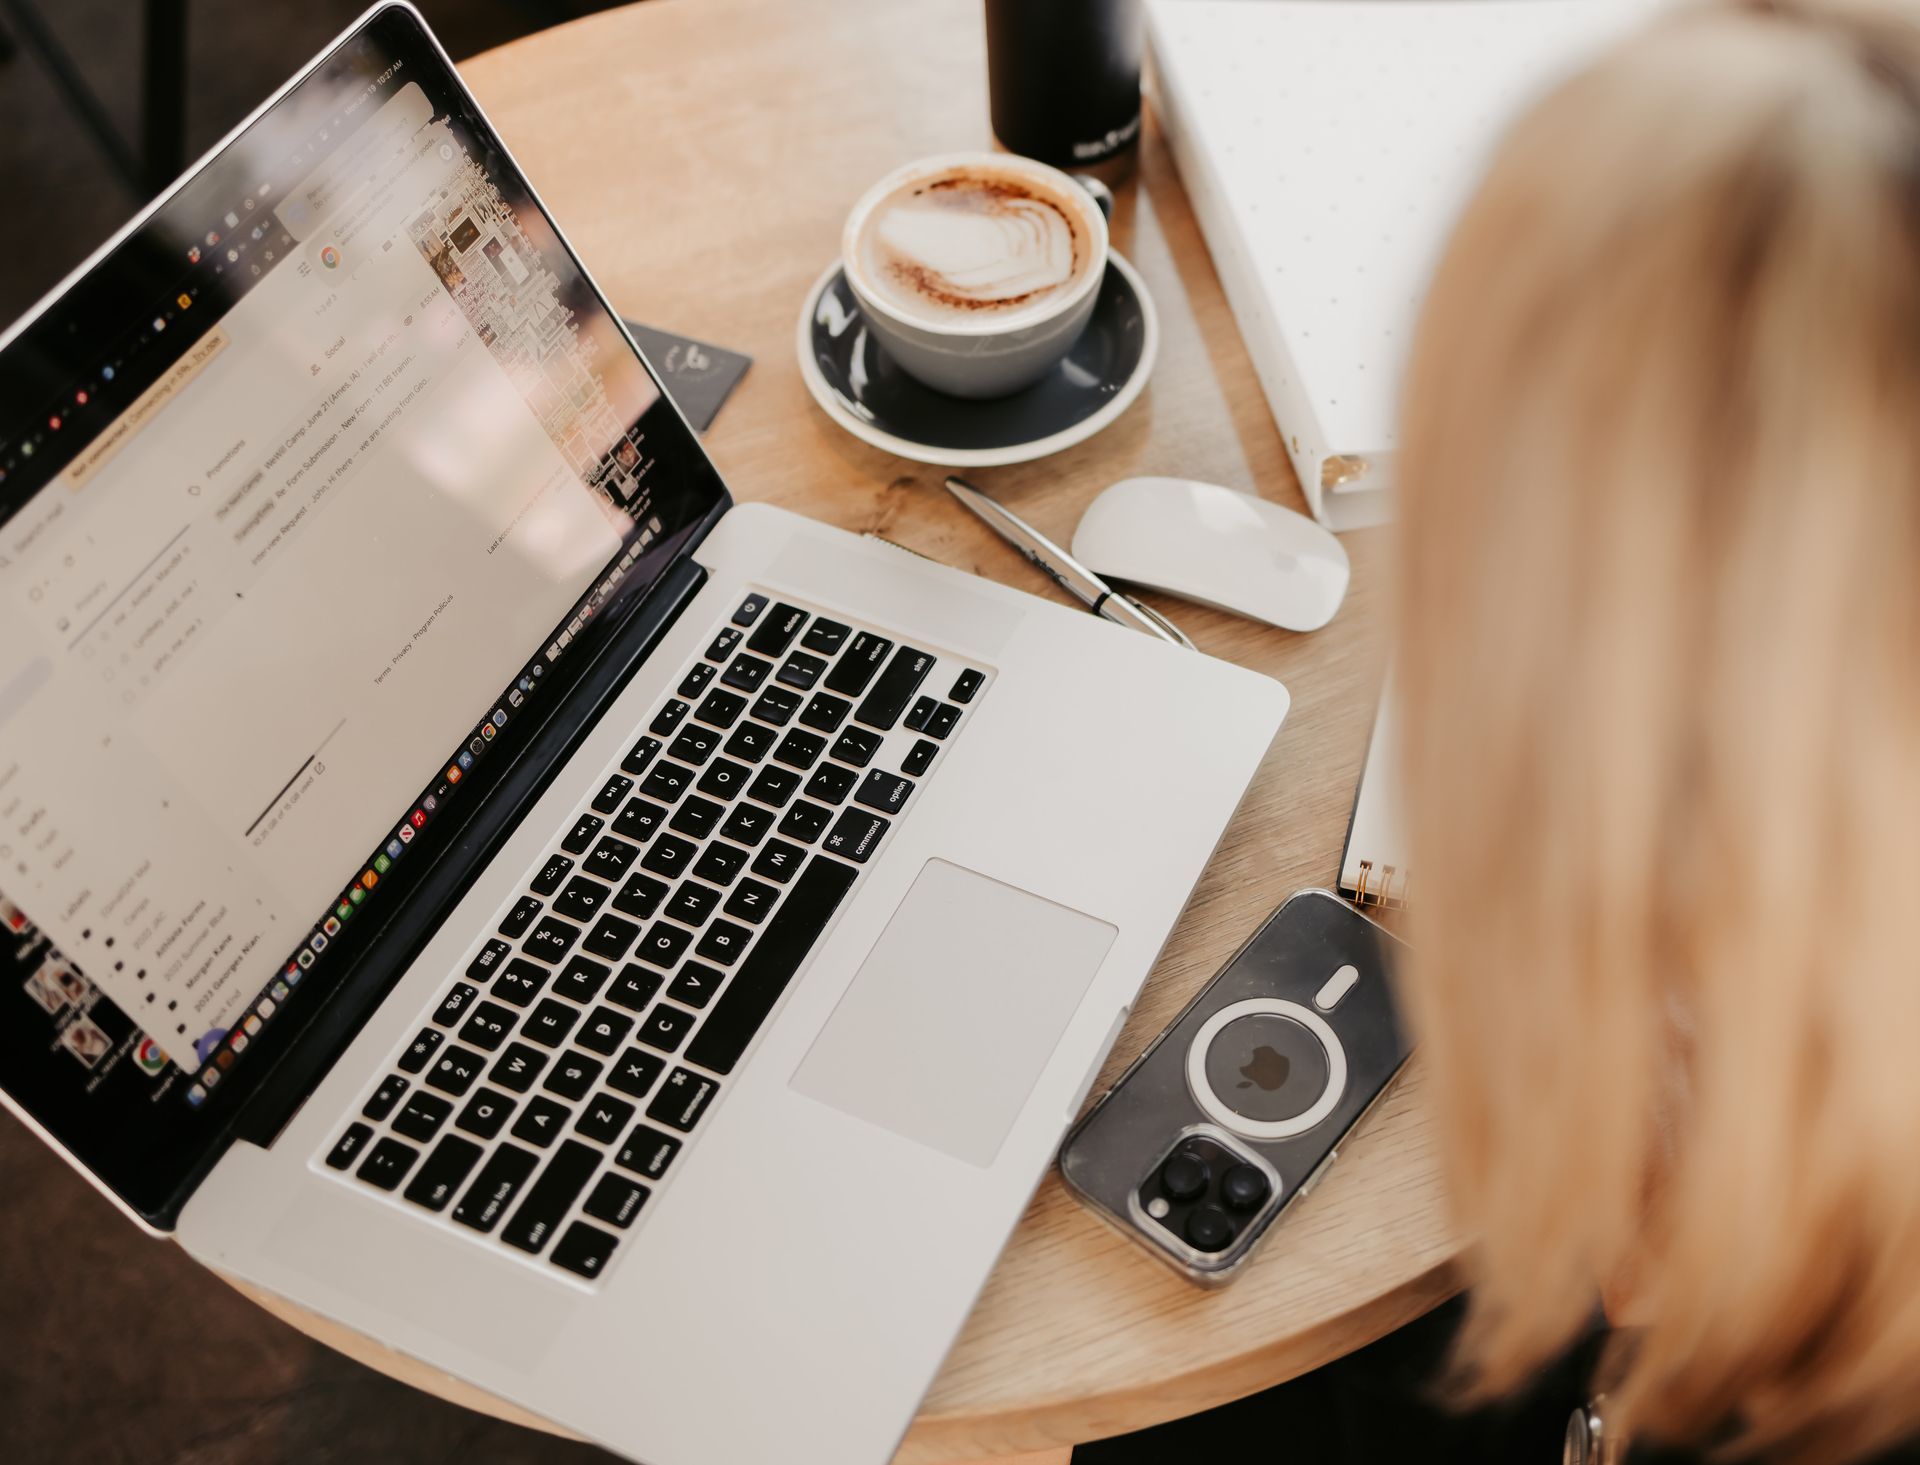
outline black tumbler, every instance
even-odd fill
[[[985,0],[992,124],[996,137],[1008,150],[1066,169],[1094,167],[1130,150],[1137,141],[1141,118],[1140,76],[1142,25],[1140,0]]]

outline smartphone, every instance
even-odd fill
[[[1393,997],[1390,972],[1403,944],[1330,891],[1307,890],[1290,897],[1116,1083],[1066,1140],[1059,1157],[1065,1182],[1091,1207],[1197,1284],[1218,1285],[1232,1280],[1270,1226],[1314,1189],[1337,1157],[1338,1148],[1401,1072],[1412,1048]]]

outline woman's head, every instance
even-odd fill
[[[1629,1287],[1642,1331],[1619,1394],[1634,1428],[1833,1459],[1920,1430],[1920,133],[1920,9],[1813,1],[1694,7],[1665,18],[1545,100],[1510,136],[1459,228],[1431,292],[1406,390],[1398,642],[1416,889],[1410,991],[1434,1075],[1453,1193],[1475,1250],[1476,1311],[1464,1348],[1486,1388],[1509,1385],[1567,1340],[1589,1314],[1597,1280]]]

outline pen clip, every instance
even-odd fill
[[[1161,613],[1132,596],[1116,590],[1113,595],[1123,600],[1138,613],[1161,629],[1168,638],[1186,649],[1198,650],[1190,638]]]

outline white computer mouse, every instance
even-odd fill
[[[1103,491],[1088,508],[1073,535],[1072,555],[1091,571],[1297,631],[1313,631],[1327,624],[1340,606],[1350,579],[1349,557],[1335,535],[1308,517],[1253,496],[1208,483],[1173,478],[1141,477],[1122,480]]]

